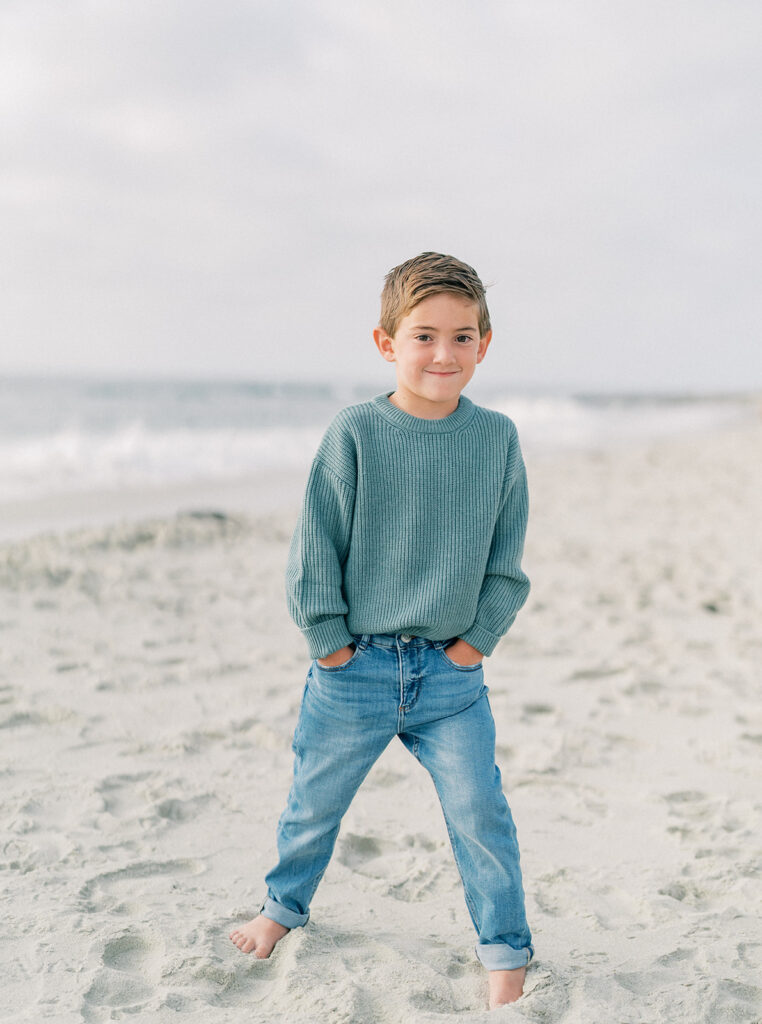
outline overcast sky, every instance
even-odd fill
[[[480,374],[498,382],[539,389],[706,390],[762,387],[761,307],[762,7],[757,0],[556,0],[479,0],[371,0],[214,0],[4,0],[0,9],[0,288],[0,371],[266,378],[366,379],[388,374],[371,342],[384,273],[423,249],[453,253],[475,265],[486,284],[496,334]]]

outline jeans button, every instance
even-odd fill
[[[400,636],[401,640],[406,643],[412,640],[414,636],[406,634],[404,634]]]

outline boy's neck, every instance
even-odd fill
[[[455,399],[440,403],[428,401],[417,397],[412,398],[398,391],[396,391],[389,395],[389,401],[397,408],[417,418],[426,419],[443,419],[455,412],[460,402],[460,394]]]

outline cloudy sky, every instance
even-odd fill
[[[452,252],[474,265],[489,288],[496,339],[479,373],[497,381],[535,389],[708,390],[762,387],[760,270],[762,142],[760,119],[762,8],[756,0],[515,0],[369,0],[214,0],[4,0],[0,12],[0,372],[172,375],[257,379],[369,379],[381,371],[371,338],[384,272],[422,249]]]

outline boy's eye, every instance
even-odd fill
[[[456,339],[459,343],[464,344],[469,342],[473,339],[468,335],[459,335]]]
[[[416,340],[423,342],[426,342],[431,340],[431,336],[426,334],[421,334],[416,336]]]

